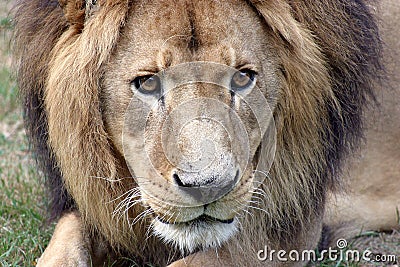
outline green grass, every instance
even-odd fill
[[[2,17],[4,18],[0,18],[0,28],[6,29],[10,29],[12,27],[12,23],[10,18],[6,17]]]
[[[42,213],[43,201],[40,196],[43,195],[38,184],[33,179],[37,178],[37,175],[32,167],[27,167],[22,163],[16,164],[10,168],[6,162],[2,161],[0,169],[1,180],[0,181],[0,199],[2,199],[2,203],[0,207],[0,237],[0,264],[3,266],[24,266],[33,265],[36,259],[43,252],[43,247],[48,241],[50,234],[48,230],[44,229],[43,224],[44,219]],[[6,139],[2,135],[0,145],[2,148]]]
[[[16,121],[19,119],[15,113],[15,111],[18,105],[17,101],[18,97],[17,89],[13,80],[12,81],[10,70],[6,67],[0,67],[0,121],[8,120],[12,119],[12,121]]]
[[[0,266],[32,266],[37,258],[42,252],[50,237],[49,227],[44,227],[44,211],[45,201],[43,198],[43,188],[39,182],[40,178],[35,168],[35,165],[28,152],[28,145],[22,128],[21,117],[21,111],[18,107],[17,98],[17,94],[15,84],[9,75],[8,69],[3,67],[0,73],[0,107],[1,105],[0,125],[1,130],[0,137],[0,198],[1,202],[0,209]]]
[[[17,123],[17,119],[20,112],[16,109],[6,111],[11,118],[2,119],[1,126],[3,130],[0,134],[0,198],[1,202],[0,209],[0,265],[5,266],[32,266],[35,260],[43,251],[43,246],[47,243],[50,236],[49,231],[43,228],[44,214],[43,208],[45,204],[43,197],[43,189],[39,182],[40,179],[28,152],[27,142],[20,126],[14,127]],[[4,81],[1,79],[1,86],[4,86]]]

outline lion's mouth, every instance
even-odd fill
[[[156,219],[160,222],[164,224],[171,225],[195,225],[201,223],[213,223],[217,222],[225,224],[230,224],[234,222],[234,218],[224,220],[209,216],[209,215],[204,214],[192,220],[184,222],[172,222],[164,220],[161,218],[157,216]]]

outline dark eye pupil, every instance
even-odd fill
[[[234,90],[242,90],[247,88],[252,85],[255,76],[254,72],[253,72],[249,70],[242,70],[244,71],[239,71],[234,74],[231,81],[231,88]]]
[[[143,93],[147,94],[154,93],[159,91],[161,87],[160,80],[158,76],[146,75],[148,76],[142,76],[138,77],[133,80],[133,83],[137,90],[138,90]]]

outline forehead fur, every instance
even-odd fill
[[[252,58],[258,53],[252,49],[255,42],[263,43],[266,41],[257,39],[254,30],[262,31],[262,19],[256,15],[256,11],[243,1],[193,1],[179,0],[177,1],[156,1],[144,4],[139,3],[131,7],[127,21],[118,44],[119,51],[123,51],[124,55],[131,55],[141,61],[142,65],[168,65],[158,67],[167,67],[171,64],[193,61],[218,61],[218,56],[220,63],[230,65],[237,65],[244,61],[243,57]],[[220,15],[224,14],[226,19],[221,22]],[[134,72],[136,60],[131,66]],[[240,18],[234,15],[241,12]],[[232,55],[232,48],[236,53]],[[211,10],[205,13],[204,10]]]

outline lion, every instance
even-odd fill
[[[262,258],[267,251],[302,251],[333,244],[340,237],[350,238],[360,230],[388,230],[397,227],[396,210],[400,204],[399,162],[400,154],[399,94],[398,55],[394,48],[399,49],[396,14],[400,13],[400,4],[394,0],[385,0],[378,9],[367,1],[315,0],[254,0],[198,1],[176,0],[135,1],[123,0],[33,0],[18,2],[15,9],[15,53],[18,82],[23,102],[26,130],[40,167],[45,175],[51,202],[51,218],[58,221],[52,238],[37,266],[104,266],[109,263],[166,266],[303,266],[307,259],[292,259],[283,263],[278,257]],[[383,21],[379,27],[377,16]]]

